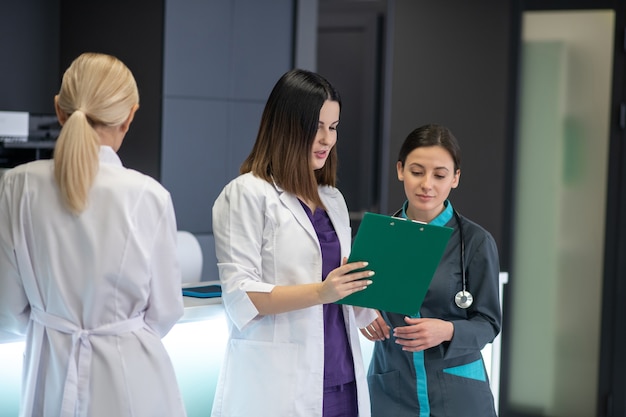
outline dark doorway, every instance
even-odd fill
[[[353,221],[353,229],[364,211],[377,211],[379,206],[380,172],[380,111],[381,73],[383,58],[383,42],[384,8],[373,3],[362,8],[354,5],[349,8],[342,7],[340,2],[327,2],[321,1],[318,28],[317,70],[337,87],[342,97],[341,121],[339,126],[338,143],[339,164],[338,171],[338,186],[344,195]]]

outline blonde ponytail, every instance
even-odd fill
[[[133,108],[139,101],[137,86],[132,73],[121,61],[110,55],[94,53],[84,53],[74,60],[64,75],[57,101],[58,110],[67,117],[62,128],[54,150],[54,172],[61,196],[68,209],[75,214],[80,214],[87,206],[89,193],[98,171],[99,166],[98,157],[100,142],[95,126],[119,126],[127,120]]]
[[[81,111],[75,111],[66,121],[60,134],[55,147],[54,157],[55,177],[60,189],[61,195],[69,210],[77,214],[83,211],[86,207],[89,191],[92,185],[98,169],[99,137],[88,121],[86,115]]]

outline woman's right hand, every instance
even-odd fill
[[[368,262],[355,262],[347,263],[347,258],[343,258],[343,264],[329,273],[326,278],[321,284],[319,292],[319,296],[322,304],[333,303],[353,293],[364,290],[373,282],[363,278],[368,278],[374,275],[374,271],[368,270],[353,272],[355,270],[367,267]]]

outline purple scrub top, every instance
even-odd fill
[[[324,322],[324,344],[325,348],[324,387],[339,386],[355,380],[354,365],[344,321],[342,306],[337,304],[323,304]],[[313,213],[303,201],[300,202],[312,223],[317,235],[320,244],[322,256],[322,280],[326,279],[327,275],[341,264],[341,253],[340,242],[330,219],[326,211],[319,208]]]

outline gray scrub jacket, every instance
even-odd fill
[[[460,258],[460,237],[457,217],[448,215],[450,219],[444,224],[454,230],[420,309],[420,316],[426,318],[437,318],[454,322],[454,335],[451,341],[416,353],[402,351],[401,346],[396,344],[393,335],[387,340],[375,344],[368,374],[368,378],[372,407],[372,417],[496,417],[493,397],[480,350],[500,333],[501,319],[499,296],[499,260],[496,244],[491,234],[477,224],[461,216],[465,246],[465,256],[467,287],[475,299],[468,309],[460,309],[454,302],[455,294],[462,289],[462,280]],[[392,328],[406,325],[403,314],[381,312],[384,319]]]

